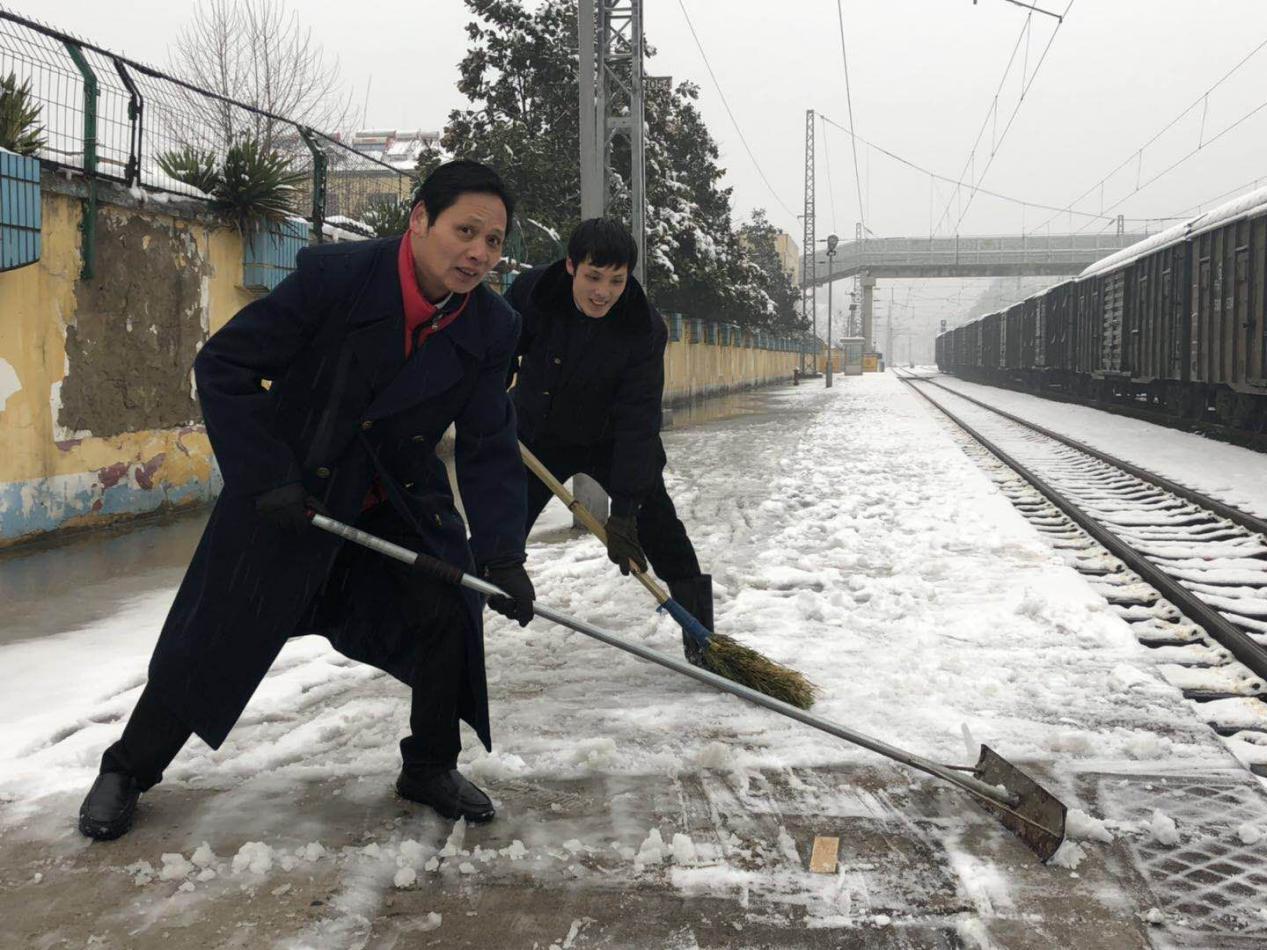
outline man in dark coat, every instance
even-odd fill
[[[400,796],[430,805],[446,817],[488,821],[495,810],[487,797],[456,770],[461,717],[491,749],[479,596],[423,578],[409,568],[311,527],[307,512],[315,510],[484,576],[511,595],[489,605],[526,625],[532,614],[533,588],[524,569],[525,480],[517,449],[515,415],[503,386],[519,333],[519,317],[481,281],[500,257],[514,205],[497,173],[475,162],[452,162],[437,169],[419,189],[405,236],[301,250],[296,269],[269,295],[247,306],[207,341],[194,363],[198,399],[225,484],[160,635],[149,669],[149,680],[120,740],[105,751],[100,773],[80,811],[80,830],[94,839],[114,838],[129,829],[138,795],[155,783],[192,733],[218,749],[288,638],[311,633],[324,634],[344,655],[378,666],[412,687],[411,734],[400,743],[404,765],[396,786]],[[444,465],[434,449],[452,423],[456,428],[455,462],[471,536],[455,508]]]
[[[518,276],[506,296],[525,321],[516,354],[517,376],[513,390],[521,440],[561,482],[580,472],[594,478],[611,497],[611,513],[605,525],[609,557],[625,574],[651,566],[668,585],[674,598],[711,630],[713,623],[712,577],[702,574],[695,550],[667,492],[662,473],[667,460],[660,436],[667,326],[631,272],[638,258],[634,238],[616,221],[598,218],[582,222],[569,239],[567,258]],[[529,472],[527,526],[529,530],[552,495],[548,488]],[[683,634],[687,659],[699,661],[696,643]]]

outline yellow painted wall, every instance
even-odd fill
[[[5,398],[0,422],[0,547],[52,530],[109,522],[160,509],[204,502],[218,490],[210,445],[200,424],[106,436],[58,431],[58,390],[67,373],[67,329],[76,322],[80,293],[82,201],[73,195],[49,188],[46,174],[41,203],[43,250],[40,262],[0,274],[0,361],[0,374],[20,387]],[[254,296],[241,288],[242,246],[237,232],[193,217],[163,212],[162,205],[139,208],[102,203],[100,213],[120,222],[134,215],[144,216],[172,233],[172,241],[193,242],[195,257],[210,262],[210,274],[204,281],[198,329],[203,340]],[[115,250],[98,242],[98,258]]]
[[[110,287],[82,281],[81,223],[84,203],[72,188],[46,173],[42,192],[43,254],[40,262],[0,275],[0,398],[5,396],[0,413],[0,548],[52,531],[104,524],[162,509],[205,503],[220,489],[211,449],[191,398],[186,410],[189,423],[107,436],[66,430],[59,421],[63,384],[72,365],[67,330],[77,328],[79,372],[92,372],[109,357],[121,366],[117,374],[142,373],[127,358],[136,346],[139,367],[142,346],[118,327],[130,314],[109,309],[129,306],[121,301],[152,300],[145,281],[173,284],[177,267],[202,273],[197,292],[181,284],[182,311],[174,329],[181,338],[181,359],[192,362],[193,342],[204,340],[255,296],[242,288],[242,242],[234,228],[218,225],[196,206],[149,201],[140,205],[124,191],[102,187],[97,252],[100,269],[135,284],[129,296],[109,297]],[[667,346],[665,401],[673,402],[789,379],[798,361],[797,353],[675,341]],[[93,346],[92,339],[115,345],[112,354]],[[145,379],[130,378],[120,385],[143,384]],[[162,333],[174,332],[170,318]]]

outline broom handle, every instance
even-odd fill
[[[557,480],[543,463],[520,441],[519,445],[520,453],[525,464],[553,493],[597,539],[605,545],[607,541],[605,528],[585,506],[571,494],[565,486]],[[645,572],[637,570],[635,565],[630,564],[632,572],[642,584],[657,600],[662,605],[670,599],[669,594]]]
[[[1017,797],[986,783],[827,720],[703,669],[630,641],[624,640],[598,627],[534,602],[534,614],[643,659],[664,667],[834,736],[954,784],[970,793],[1006,807],[1017,804]],[[319,513],[313,513],[310,520],[317,527],[395,559],[445,582],[461,586],[485,595],[507,597],[506,593],[494,585],[463,572],[453,565],[432,556],[405,548]]]

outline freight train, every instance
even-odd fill
[[[937,336],[936,361],[941,371],[977,381],[1047,393],[1057,392],[1089,401],[1143,404],[1183,420],[1215,422],[1250,432],[1267,432],[1267,188],[1262,188],[1167,229],[1095,263],[1076,276],[1017,303]]]

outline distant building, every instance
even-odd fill
[[[799,283],[800,255],[799,247],[791,235],[783,231],[777,231],[775,238],[775,243],[783,269],[793,281]]]
[[[425,148],[439,145],[440,132],[419,130],[368,129],[337,137],[360,155],[332,149],[327,185],[326,212],[328,216],[341,216],[353,219],[359,218],[372,204],[404,200],[412,193],[413,175],[419,157]]]

